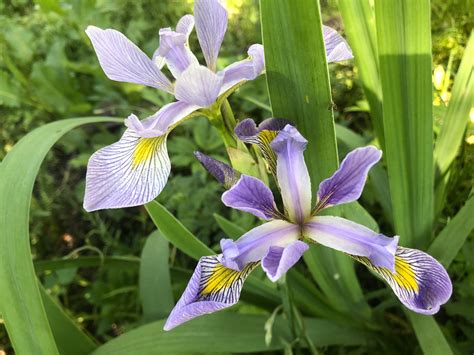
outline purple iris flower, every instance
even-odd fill
[[[141,121],[132,113],[125,121],[127,129],[119,141],[96,152],[89,160],[86,181],[84,208],[88,211],[110,208],[130,207],[145,204],[158,196],[166,184],[171,168],[166,145],[167,136],[171,130],[186,119],[198,114],[198,110],[205,109],[207,113],[219,111],[218,104],[244,82],[254,79],[264,72],[264,56],[262,44],[255,44],[249,47],[247,59],[236,62],[217,72],[217,58],[227,27],[228,13],[219,0],[196,0],[194,6],[194,16],[186,15],[179,20],[175,30],[164,28],[159,30],[160,44],[151,59],[133,43],[121,33],[112,29],[101,29],[90,25],[86,31],[91,40],[103,70],[109,78],[116,81],[140,84],[156,88],[173,94],[177,101],[167,104],[153,115]],[[352,54],[345,40],[332,29],[325,26],[324,31],[329,62],[339,61],[352,58]],[[207,66],[200,65],[193,52],[189,49],[188,40],[194,26],[196,29],[197,35]],[[166,64],[175,80],[173,84],[160,69]]]
[[[283,212],[278,209],[271,191],[263,182],[254,177],[243,175],[236,181],[235,172],[221,163],[199,154],[200,161],[216,177],[222,182],[236,182],[222,196],[223,203],[227,206],[253,214],[267,222],[249,231],[236,241],[229,239],[221,240],[222,255],[201,257],[186,289],[167,320],[164,329],[169,330],[195,317],[232,306],[237,302],[245,279],[259,264],[271,281],[276,281],[292,267],[309,247],[307,243],[318,244],[343,252],[364,264],[386,281],[403,304],[413,311],[424,314],[434,314],[450,297],[452,290],[451,282],[445,269],[433,258],[422,251],[398,246],[398,236],[390,238],[344,218],[317,214],[321,209],[354,201],[360,197],[370,168],[380,160],[382,152],[373,146],[357,148],[347,155],[336,172],[320,184],[316,204],[312,205],[311,183],[303,155],[307,142],[294,126],[286,125],[280,132],[281,120],[271,118],[258,127],[250,120],[243,121],[236,128],[236,133],[246,141],[251,140],[262,147],[264,143],[273,150],[276,161],[276,176],[284,207]]]

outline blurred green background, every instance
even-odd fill
[[[151,0],[65,0],[60,2],[49,0],[0,2],[0,160],[19,139],[36,127],[62,118],[97,115],[125,117],[132,112],[143,118],[172,100],[171,96],[146,87],[109,81],[103,73],[84,30],[89,25],[114,28],[121,31],[151,55],[157,46],[159,27],[174,26],[182,15],[192,12],[192,1],[176,0],[161,1]],[[91,126],[71,132],[51,151],[38,177],[32,202],[30,232],[35,260],[43,260],[78,254],[85,255],[139,255],[147,236],[155,229],[143,207],[87,213],[82,209],[85,171],[88,158],[96,150],[117,140],[125,127],[110,124]],[[217,134],[204,118],[189,121],[174,131],[168,143],[173,170],[168,184],[158,199],[207,245],[215,247],[223,235],[212,214],[220,214],[246,228],[256,223],[253,217],[224,208],[218,197],[221,187],[207,175],[191,154],[197,149],[225,161],[225,150]],[[141,316],[137,282],[139,270],[82,268],[40,273],[43,283],[85,328],[104,342],[139,324]],[[450,96],[451,86],[473,23],[473,4],[468,0],[432,0],[433,70],[435,116],[441,116]],[[474,350],[474,242],[471,235],[450,270],[454,285],[454,296],[436,319],[449,330],[449,338],[463,351]],[[358,72],[351,62],[330,66],[335,113],[337,122],[366,137],[373,136],[368,109],[359,81]],[[256,0],[227,1],[230,16],[229,27],[221,51],[219,67],[244,57],[251,43],[261,43],[258,4]],[[474,131],[471,123],[450,179],[447,204],[444,209],[439,225],[443,225],[463,204],[472,186]],[[239,120],[250,116],[259,120],[270,116],[264,77],[260,77],[229,98]],[[344,32],[335,1],[322,1],[323,23]],[[380,217],[380,210],[370,189],[363,194],[363,204],[375,218]],[[194,263],[173,248],[172,257],[173,265],[194,268]],[[0,323],[0,349],[7,353],[12,352],[4,327]],[[367,285],[380,282],[367,273],[360,273],[361,283]],[[410,332],[410,326],[401,318],[392,321],[399,324],[401,332]],[[198,48],[196,36],[191,36],[191,48]],[[174,284],[177,293],[186,285]],[[382,231],[390,227],[379,220]],[[338,353],[344,350],[333,348],[327,352]],[[350,349],[357,353],[362,353],[368,349]]]

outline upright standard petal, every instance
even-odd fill
[[[303,235],[309,239],[323,245],[349,254],[366,257],[377,267],[383,267],[393,271],[394,269],[394,259],[399,237],[390,238],[375,232],[363,226],[348,220],[339,217],[325,216],[317,216],[310,219],[303,227]]]
[[[169,316],[163,329],[167,331],[181,324],[202,315],[212,313],[231,306],[238,302],[243,284],[245,280],[250,273],[259,263],[252,263],[245,266],[241,271],[237,271],[227,268],[221,264],[220,260],[221,256],[207,256],[200,258],[199,262],[183,294]]]
[[[176,28],[176,32],[184,34],[186,37],[188,39],[194,27],[195,22],[194,17],[193,15],[184,15],[178,22]]]
[[[294,126],[287,125],[270,144],[272,149],[277,153],[277,178],[285,208],[291,221],[298,223],[302,223],[310,216],[311,210],[311,185],[308,171],[304,159],[303,153],[306,147],[307,141],[298,131]]]
[[[198,39],[204,55],[208,68],[216,72],[216,63],[218,55],[227,27],[228,16],[227,11],[220,0],[195,0],[194,7],[195,25]]]
[[[269,145],[278,134],[287,124],[291,124],[291,122],[282,118],[269,118],[260,123],[258,127],[252,119],[248,118],[238,123],[234,130],[237,137],[242,141],[248,143],[255,144],[259,147],[272,174],[276,175],[276,156],[273,150]]]
[[[260,44],[254,44],[249,48],[248,52],[249,58],[236,62],[223,69],[220,73],[222,73],[224,78],[222,87],[219,95],[223,94],[233,87],[245,81],[254,80],[258,76],[264,72],[264,57],[263,46]]]
[[[271,246],[267,254],[262,260],[262,267],[271,281],[275,282],[288,271],[291,267],[297,263],[305,251],[309,248],[307,244],[301,241],[297,240],[285,247]]]
[[[367,175],[371,167],[379,161],[383,152],[372,146],[355,149],[348,154],[342,162],[338,170],[330,177],[321,182],[318,193],[318,209],[335,205],[347,203],[357,200],[361,194],[367,178]]]
[[[237,183],[222,195],[222,200],[225,205],[229,207],[250,213],[260,218],[267,220],[273,219],[279,215],[271,190],[260,180],[254,177],[246,175],[242,175]]]
[[[136,115],[132,114],[125,120],[125,124],[128,128],[132,129],[140,136],[146,138],[151,138],[164,135],[189,116],[195,111],[199,109],[199,106],[194,105],[178,101],[176,102],[170,103],[164,106],[157,112],[153,115],[141,121],[139,119]]]
[[[91,40],[99,60],[101,66],[108,78],[115,81],[135,83],[157,88],[168,92],[173,93],[173,88],[171,83],[150,58],[144,53],[139,48],[120,32],[112,29],[103,30],[93,26],[89,26],[86,31],[87,34]]]
[[[216,74],[204,66],[196,65],[192,65],[182,73],[180,77],[177,79],[175,89],[175,96],[178,100],[202,107],[207,107],[213,104],[216,100],[219,94],[223,79],[221,75]]]
[[[326,54],[328,63],[342,61],[352,59],[353,55],[351,50],[345,39],[337,33],[337,31],[327,26],[323,26],[323,36],[325,44],[326,50]]]
[[[398,247],[395,256],[395,271],[382,267],[378,267],[372,264],[369,259],[361,257],[353,257],[381,276],[390,286],[398,298],[406,307],[415,312],[423,314],[430,315],[437,313],[442,305],[448,301],[452,293],[452,284],[447,272],[439,262],[429,255],[419,250],[406,248],[402,247]]]
[[[227,189],[228,189],[235,185],[238,181],[241,174],[228,165],[215,159],[200,152],[194,152],[196,157],[207,171],[216,178],[216,180],[220,183]]]
[[[142,205],[149,202],[158,196],[166,184],[170,171],[170,164],[166,144],[166,136],[151,138],[143,138],[128,128],[119,141],[98,151],[92,155],[88,163],[86,179],[86,188],[84,202],[84,207],[88,212],[103,209],[129,207]]]
[[[271,247],[285,247],[292,243],[300,238],[300,226],[281,220],[274,220],[254,228],[235,241],[231,239],[221,239],[221,248],[223,253],[222,264],[227,267],[237,271],[241,271],[249,263],[260,261],[268,252]]]
[[[187,44],[188,38],[185,34],[173,31],[169,28],[164,28],[159,30],[160,41],[160,45],[155,53],[154,57],[163,57],[170,71],[175,78],[178,78],[181,74],[184,71],[191,65],[199,65],[198,60],[189,48]]]

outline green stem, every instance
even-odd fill
[[[222,104],[220,108],[224,123],[226,127],[229,131],[233,133],[237,122],[234,115],[231,107],[227,99],[225,99]]]
[[[297,335],[295,327],[295,325],[293,309],[291,302],[289,290],[286,281],[286,275],[283,275],[278,281],[279,290],[281,295],[282,303],[284,312],[288,318],[289,323],[293,338],[296,339]]]

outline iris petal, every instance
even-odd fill
[[[307,141],[293,126],[287,125],[270,144],[271,147],[277,155],[277,178],[285,208],[291,221],[301,223],[310,216],[311,208],[311,185],[308,171],[305,162],[303,153],[306,147]]]
[[[220,261],[221,255],[215,256],[207,256],[200,258],[197,266],[187,286],[180,299],[170,314],[164,327],[164,330],[170,330],[175,327],[196,317],[218,311],[231,306],[238,302],[244,281],[251,272],[258,266],[258,262],[248,264],[240,271],[233,270],[225,267]]]
[[[174,128],[177,125],[187,118],[195,111],[199,109],[199,106],[194,105],[178,101],[176,102],[170,103],[164,106],[157,112],[153,115],[145,119],[140,121],[136,115],[132,114],[125,120],[125,124],[128,128],[132,129],[139,135],[145,138],[151,138],[164,135]]]
[[[285,119],[279,118],[269,118],[260,123],[258,127],[251,118],[247,118],[239,123],[235,128],[234,132],[240,140],[247,143],[256,144],[262,152],[264,158],[268,165],[270,172],[274,175],[276,175],[276,154],[270,146],[270,144],[278,134],[287,124],[291,124],[291,122]]]
[[[228,165],[215,159],[200,152],[194,152],[196,157],[207,171],[217,179],[224,187],[228,189],[235,185],[239,179],[240,175],[238,172]]]
[[[176,81],[175,94],[176,99],[194,105],[205,108],[209,106],[215,102],[219,94],[223,79],[221,75],[216,74],[204,66],[196,65],[191,65],[184,71]]]
[[[326,50],[326,54],[328,63],[342,61],[354,58],[353,57],[352,52],[349,46],[344,38],[337,33],[337,31],[327,26],[323,26],[323,34]]]
[[[109,79],[122,82],[135,83],[157,88],[168,92],[173,93],[173,88],[171,83],[150,58],[125,36],[121,33],[115,30],[109,29],[104,30],[90,25],[85,31],[91,40],[102,68]]]
[[[170,164],[166,144],[166,136],[151,138],[143,138],[137,135],[133,130],[127,129],[119,141],[98,151],[92,155],[88,163],[86,179],[86,188],[84,202],[84,207],[88,212],[102,209],[138,206],[150,202],[161,192],[167,181],[170,171]]]
[[[337,171],[330,177],[321,182],[318,193],[318,208],[322,208],[334,205],[348,203],[357,200],[361,194],[370,168],[378,162],[382,156],[382,152],[373,146],[366,146],[368,147],[358,148],[353,150],[345,157]]]
[[[219,0],[195,0],[194,7],[195,25],[198,39],[204,55],[208,68],[214,71],[216,70],[216,63],[218,55],[227,27],[228,16],[227,11]]]
[[[228,66],[221,71],[224,77],[222,86],[219,95],[223,94],[233,87],[237,87],[237,85],[245,81],[254,80],[258,76],[264,72],[264,57],[263,46],[259,44],[253,44],[248,51],[249,58],[233,63]]]
[[[277,210],[273,195],[271,191],[263,182],[256,178],[246,175],[242,175],[237,183],[222,195],[222,200],[225,205],[232,208],[241,210],[252,214],[260,218],[267,220],[273,219],[279,214]]]
[[[246,233],[236,241],[229,239],[221,239],[221,245],[223,256],[222,263],[227,267],[240,271],[249,263],[259,261],[266,255],[271,247],[285,247],[300,238],[300,226],[281,220],[273,220],[256,227]]]
[[[440,306],[448,301],[452,293],[452,284],[448,274],[442,265],[431,256],[419,250],[406,248],[402,247],[398,247],[395,256],[395,269],[393,272],[383,267],[377,267],[367,258],[352,256],[382,277],[389,285],[395,294],[404,305],[411,310],[418,313],[429,315],[436,314],[439,310]]]
[[[271,281],[275,282],[289,270],[293,266],[297,263],[305,251],[309,248],[307,244],[301,241],[297,240],[285,247],[271,246],[267,254],[262,260],[262,267]]]
[[[390,270],[394,269],[394,256],[398,241],[398,236],[391,238],[382,235],[354,222],[339,217],[325,216],[317,216],[312,218],[303,226],[303,235],[308,238],[322,245],[350,254],[367,257],[374,265],[384,267]]]

